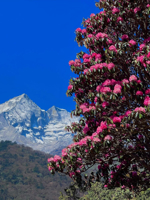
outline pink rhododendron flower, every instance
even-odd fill
[[[108,140],[109,141],[113,140],[112,139],[112,136],[108,135],[106,137],[105,135],[104,141]]]
[[[100,125],[100,127],[103,129],[101,130],[107,129],[107,125],[106,121],[102,121]]]
[[[54,169],[53,167],[49,166],[48,167],[49,172],[50,171]]]
[[[142,44],[139,46],[140,50],[141,52],[146,45],[144,44]]]
[[[127,36],[126,34],[122,36],[122,40],[126,40],[129,39],[128,34]]]
[[[147,6],[147,8],[150,7],[150,4],[147,4],[146,8]]]
[[[104,108],[110,104],[107,102],[103,102],[102,105],[103,109]]]
[[[147,89],[145,92],[146,96],[148,94],[150,94],[150,89]]]
[[[114,88],[113,93],[117,94],[120,93],[121,93],[121,89],[122,89],[121,85],[117,84],[116,84]]]
[[[86,37],[91,38],[94,36],[91,34],[90,34]]]
[[[104,185],[104,188],[107,188],[108,186],[109,185]]]
[[[144,60],[144,56],[143,55],[138,57],[137,56],[137,61],[140,61],[142,64]]]
[[[78,32],[82,33],[82,29],[80,28],[78,28],[77,27],[76,32]]]
[[[71,90],[73,87],[73,85],[69,85],[68,88],[68,90]]]
[[[113,120],[114,123],[120,123],[121,122],[121,118],[119,117],[114,117]]]
[[[69,175],[72,179],[73,174],[74,176],[75,174],[75,172],[70,172]]]
[[[117,20],[117,22],[122,21],[123,21],[123,18],[122,17],[118,17]]]
[[[107,66],[109,70],[110,70],[116,66],[112,63],[109,63]]]
[[[150,56],[150,52],[148,52],[147,57],[148,59]]]
[[[87,57],[87,59],[91,57],[89,56],[91,55],[85,54],[83,55],[83,59],[86,59]]]
[[[95,143],[102,141],[100,139],[96,137],[97,138],[93,138],[93,142],[97,142]]]
[[[98,39],[101,38],[107,38],[109,36],[107,34],[103,33],[102,34],[101,32],[96,35],[96,36]]]
[[[72,60],[70,61],[69,62],[69,66],[74,65],[75,62]]]
[[[134,9],[134,13],[136,13],[141,10],[141,9],[137,7]]]
[[[113,45],[112,44],[109,48],[109,50],[117,53],[117,50],[115,46]]]
[[[122,84],[128,84],[130,82],[126,79],[123,79],[122,82]]]
[[[129,80],[130,82],[135,81],[137,81],[137,77],[135,75],[131,75],[129,78]]]
[[[120,12],[118,8],[113,8],[112,11],[113,14],[119,13]]]
[[[86,126],[85,126],[83,130],[83,133],[86,134],[90,129]]]
[[[57,155],[55,155],[54,158],[54,162],[60,161],[61,159],[61,157]]]
[[[144,107],[137,107],[137,109],[136,107],[134,111],[140,112],[144,112],[145,113],[146,112]]]
[[[136,95],[141,96],[143,95],[143,92],[142,91],[138,91],[137,90]]]
[[[150,97],[148,96],[146,96],[144,100],[144,105],[146,106],[150,105]]]
[[[92,17],[96,15],[93,13],[89,16]]]
[[[96,131],[98,134],[102,132],[104,130],[99,126]]]
[[[54,162],[54,158],[52,157],[50,158],[48,158],[47,161],[50,162]]]
[[[82,31],[82,35],[83,34],[87,33],[86,29],[83,29]]]
[[[136,45],[136,42],[134,40],[130,40],[129,43],[129,45],[130,47]]]
[[[106,94],[107,92],[111,92],[111,89],[108,87],[101,87],[100,90],[101,93]]]

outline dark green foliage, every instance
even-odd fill
[[[64,188],[68,187],[71,181],[69,177],[62,175],[57,174],[56,176],[51,175],[47,169],[47,158],[51,157],[51,155],[36,151],[35,151],[28,147],[22,145],[18,145],[9,141],[1,141],[0,144],[0,200],[7,200],[11,199],[20,200],[58,200],[60,192],[64,192]]]

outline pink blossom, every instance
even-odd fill
[[[92,135],[93,138],[97,136],[99,134],[96,132],[95,131]]]
[[[150,105],[150,97],[148,96],[146,96],[144,100],[144,105],[146,106]]]
[[[48,167],[49,172],[50,171],[54,169],[53,167],[49,166]]]
[[[126,40],[129,39],[128,34],[127,36],[126,34],[122,36],[122,40]]]
[[[100,139],[96,137],[97,138],[93,138],[93,142],[100,142],[101,140]]]
[[[89,150],[85,149],[85,152],[88,153],[88,151]]]
[[[75,62],[72,60],[70,61],[69,62],[69,66],[74,65]]]
[[[118,168],[116,169],[121,169],[122,164],[115,166]]]
[[[134,40],[130,40],[129,43],[129,45],[130,47],[136,45],[136,42]]]
[[[123,18],[122,17],[118,17],[117,20],[117,22],[122,21],[123,21]]]
[[[78,28],[77,27],[76,32],[78,32],[82,33],[82,29],[80,28]]]
[[[89,16],[92,17],[96,15],[93,13]]]
[[[104,188],[107,188],[108,186],[109,185],[104,185]]]
[[[150,94],[150,89],[147,89],[145,92],[146,96],[148,94]]]
[[[100,92],[101,86],[100,85],[96,87],[96,91],[99,92]]]
[[[74,176],[75,174],[75,172],[70,172],[69,175],[72,179],[73,174]]]
[[[106,94],[107,92],[111,92],[111,89],[108,87],[101,87],[100,90],[101,93]]]
[[[69,85],[68,88],[68,90],[71,90],[73,87],[73,85]]]
[[[87,74],[89,70],[87,69],[85,69],[84,72],[84,74]]]
[[[66,148],[62,150],[62,157],[68,156],[67,155],[67,149]]]
[[[143,92],[142,91],[138,91],[137,90],[136,95],[142,96],[143,94]]]
[[[135,81],[137,81],[137,77],[135,75],[131,75],[129,78],[129,80],[130,82]]]
[[[104,108],[110,104],[107,102],[103,102],[102,105],[103,109]]]
[[[108,140],[111,141],[112,140],[112,136],[108,135],[106,137],[105,135],[104,141]]]
[[[141,9],[137,7],[134,9],[134,13],[136,13],[141,10]]]
[[[124,97],[123,95],[122,100],[125,101],[126,99],[125,95]]]
[[[144,56],[143,55],[138,57],[137,56],[137,61],[140,61],[142,64],[144,60]]]
[[[148,52],[147,57],[148,59],[150,56],[150,52]]]
[[[144,44],[142,44],[139,46],[140,50],[141,52],[146,45]]]
[[[100,125],[100,127],[103,129],[101,130],[107,129],[107,125],[106,121],[102,121]]]
[[[108,79],[104,81],[102,85],[105,86],[112,85],[112,83],[110,79]]]
[[[90,129],[86,126],[85,126],[83,130],[83,133],[86,134]]]
[[[91,55],[85,54],[83,55],[83,59],[86,59],[87,57],[87,59],[91,57],[89,56]]]
[[[48,158],[47,161],[50,162],[54,162],[54,158],[52,157],[50,158]]]
[[[145,113],[146,112],[144,107],[137,107],[137,109],[136,107],[134,111],[139,112],[144,112]]]
[[[113,14],[119,13],[120,12],[118,8],[113,8],[112,11]]]
[[[54,158],[54,162],[60,161],[61,159],[61,157],[57,155],[55,155]]]
[[[147,4],[146,8],[147,6],[147,8],[150,7],[150,4]]]
[[[125,189],[127,187],[124,185],[120,188]]]
[[[101,165],[98,165],[98,169],[101,169]]]
[[[99,126],[96,131],[98,134],[102,132],[104,130]]]
[[[86,29],[83,29],[82,31],[82,35],[83,34],[87,33]]]
[[[116,66],[112,63],[109,63],[107,66],[109,70],[110,70]]]
[[[122,84],[128,84],[130,82],[126,79],[123,79],[122,82]]]
[[[121,89],[122,89],[121,85],[117,84],[116,84],[114,88],[113,93],[117,94],[120,93],[121,93]]]
[[[114,117],[113,120],[114,123],[120,123],[121,122],[121,118],[119,117]]]
[[[107,34],[103,33],[102,34],[101,32],[96,35],[96,36],[98,39],[101,38],[107,38],[109,36]]]
[[[90,34],[86,37],[91,38],[94,36],[91,34]]]
[[[117,53],[117,50],[115,46],[113,45],[112,44],[109,48],[109,50]]]

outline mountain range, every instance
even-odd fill
[[[52,155],[56,154],[60,155],[63,148],[72,143],[73,134],[68,132],[64,130],[66,126],[71,124],[71,122],[78,122],[80,117],[70,117],[70,113],[67,110],[58,108],[54,106],[47,110],[48,111],[43,110],[32,101],[26,94],[22,94],[22,95],[15,97],[4,103],[0,105],[0,140],[7,140],[28,146],[35,150],[43,151],[43,152],[52,154]]]

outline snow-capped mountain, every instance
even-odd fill
[[[43,110],[34,103],[26,94],[23,94],[10,100],[0,105],[0,140],[6,140],[15,141],[20,144],[24,144],[26,146],[32,147],[33,149],[42,151],[47,153],[56,154],[60,154],[62,149],[68,145],[72,143],[73,134],[69,133],[64,130],[65,126],[69,125],[73,122],[79,121],[79,117],[75,117],[71,118],[70,113],[63,109],[58,108],[54,106],[47,110],[48,111]]]

